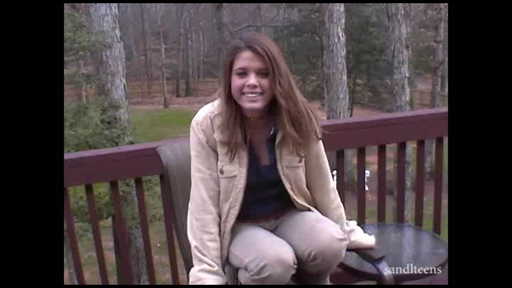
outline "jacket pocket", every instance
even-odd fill
[[[237,165],[233,163],[229,163],[219,162],[218,165],[218,172],[220,189],[221,195],[227,195],[231,194],[236,177],[238,173],[238,169]]]
[[[300,156],[294,155],[288,155],[283,158],[283,166],[285,174],[293,192],[298,199],[310,205],[314,205],[310,192],[307,186],[306,179],[305,158]]]
[[[300,156],[293,154],[295,155],[284,155],[283,158],[283,162],[284,166],[289,167],[303,167],[305,158],[304,156]]]

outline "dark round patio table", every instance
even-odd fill
[[[361,225],[362,229],[367,233],[376,237],[376,249],[386,255],[379,261],[374,262],[373,265],[363,259],[354,252],[348,251],[339,267],[352,274],[370,280],[374,280],[381,284],[390,284],[416,280],[430,276],[440,274],[447,263],[448,259],[448,243],[436,234],[413,225],[393,223],[379,223],[371,224]]]

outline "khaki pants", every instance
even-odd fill
[[[280,218],[266,222],[252,223],[244,223],[238,222],[234,224],[231,244],[229,250],[228,258],[230,265],[238,269],[238,278],[241,284],[286,284],[290,282],[291,276],[300,270],[301,279],[308,284],[330,284],[329,275],[341,261],[345,254],[348,241],[346,236],[337,225],[329,219],[314,212],[292,209]]]

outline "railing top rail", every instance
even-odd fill
[[[423,139],[429,139],[446,136],[447,132],[448,109],[444,107],[432,109],[418,110],[408,112],[392,113],[344,119],[328,120],[320,122],[325,132],[323,136],[325,147],[327,151],[343,149],[351,149],[363,146],[371,146]],[[67,187],[92,183],[114,181],[161,174],[163,169],[156,152],[156,148],[173,140],[169,139],[162,141],[70,153],[64,154],[64,186]]]

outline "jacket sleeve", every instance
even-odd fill
[[[191,123],[190,134],[191,162],[191,192],[188,212],[187,227],[189,240],[191,247],[193,262],[193,267],[190,272],[189,279],[190,284],[226,284],[226,277],[222,269],[220,237],[219,186],[217,171],[217,153],[208,145],[208,141],[215,141],[206,137],[203,129],[204,119],[198,119],[194,118]]]
[[[343,232],[347,235],[349,242],[347,248],[351,249],[358,248],[370,248],[375,246],[375,237],[367,234],[357,225],[356,221],[347,221],[344,208],[338,193],[336,186],[332,177],[327,157],[322,140],[316,140],[310,143],[306,156],[305,162],[306,168],[306,180],[307,186],[310,191],[316,207],[318,211],[339,225]]]

